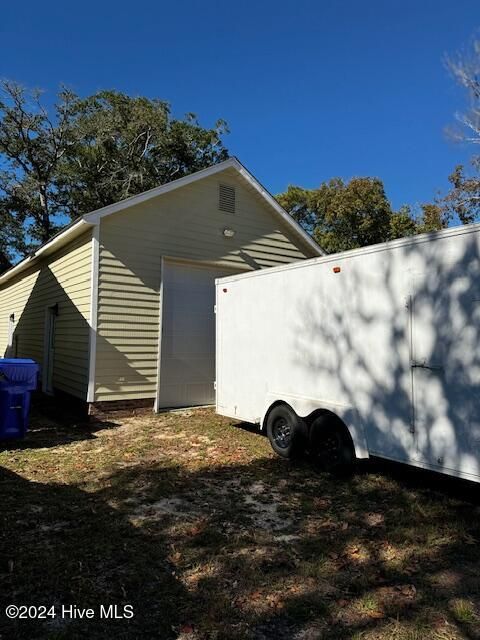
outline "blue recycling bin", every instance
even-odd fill
[[[31,391],[35,390],[37,386],[39,367],[32,359],[0,359],[0,440],[6,439],[23,438],[27,430],[30,407]]]

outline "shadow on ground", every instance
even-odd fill
[[[39,394],[33,394],[29,426],[24,439],[0,440],[0,451],[7,450],[19,450],[43,448],[50,448],[71,443],[96,438],[95,434],[106,429],[115,429],[120,423],[116,421],[89,418],[83,407],[70,406],[65,402],[58,401]]]
[[[187,599],[165,556],[165,543],[160,536],[151,537],[134,528],[122,513],[109,506],[104,498],[67,486],[31,482],[3,469],[0,473],[0,492],[2,496],[2,546],[0,558],[0,581],[2,609],[0,613],[0,629],[4,638],[41,638],[172,637],[172,628],[179,613],[177,602],[187,603]],[[44,621],[6,620],[3,607],[11,603],[30,605],[55,605],[58,613],[62,604],[75,604],[78,608],[93,607],[97,612],[94,620],[71,620],[58,617]],[[135,617],[131,620],[101,620],[98,616],[99,603],[118,605],[120,612],[127,603],[133,606]]]
[[[108,421],[80,422],[67,427],[62,427],[59,423],[44,419],[37,425],[29,429],[25,438],[20,440],[0,440],[0,451],[7,450],[13,451],[16,450],[51,448],[84,440],[94,439],[96,432],[107,429],[113,429],[117,427],[119,423]]]
[[[202,431],[202,422],[188,433],[192,418],[165,417],[156,421],[151,417],[145,426],[132,422],[119,451],[142,433],[155,444],[148,457],[144,450],[122,466],[98,468],[94,480],[69,484],[32,481],[4,468],[0,476],[1,514],[0,599],[3,604],[69,604],[95,608],[100,604],[133,605],[135,616],[132,620],[88,620],[7,621],[0,610],[0,629],[6,638],[121,638],[299,640],[350,638],[411,640],[480,637],[480,527],[477,486],[384,463],[361,465],[350,478],[337,478],[317,471],[307,460],[292,464],[271,456],[256,434],[222,425]],[[105,436],[110,443],[121,432],[113,431]]]

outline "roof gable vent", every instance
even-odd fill
[[[233,214],[235,213],[235,189],[233,186],[220,183],[219,186],[219,210],[226,213]]]

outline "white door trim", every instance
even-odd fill
[[[98,291],[99,269],[99,252],[100,222],[94,226],[92,233],[91,258],[90,306],[89,329],[89,374],[88,381],[87,402],[92,403],[95,399],[95,383],[96,361],[97,330],[98,326]]]

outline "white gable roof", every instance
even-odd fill
[[[280,218],[297,238],[308,246],[316,256],[321,256],[326,254],[313,239],[280,205],[273,197],[240,162],[237,158],[231,157],[225,161],[152,189],[104,207],[89,213],[75,220],[32,254],[0,276],[0,284],[21,271],[42,255],[50,253],[64,245],[90,227],[97,225],[102,218],[127,209],[132,206],[159,196],[231,168],[235,169],[254,189],[264,200],[275,215]]]

